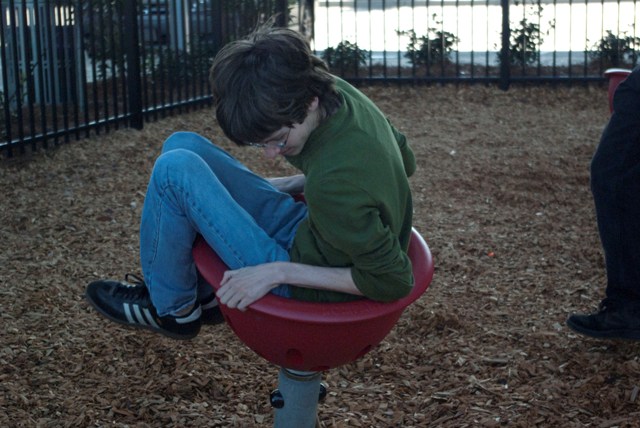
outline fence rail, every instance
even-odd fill
[[[635,67],[640,40],[636,32],[637,0],[585,0],[579,3],[567,0],[525,2],[513,0],[86,0],[0,0],[0,157],[9,156],[125,126],[141,128],[145,122],[208,104],[211,100],[208,78],[209,62],[222,45],[249,32],[255,25],[271,16],[278,16],[278,25],[290,25],[307,35],[314,50],[329,64],[333,72],[357,83],[383,82],[492,82],[504,89],[517,82],[559,82],[568,83],[601,82],[606,67]]]

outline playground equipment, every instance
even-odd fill
[[[610,68],[605,71],[604,76],[608,79],[609,83],[608,90],[608,95],[610,112],[613,112],[613,98],[615,91],[620,83],[632,72],[628,69],[616,68]]]
[[[316,424],[318,399],[326,392],[321,382],[321,372],[352,362],[360,358],[377,346],[391,330],[405,309],[425,292],[432,280],[434,268],[432,256],[427,244],[417,231],[413,228],[408,253],[412,263],[415,283],[412,292],[404,298],[390,303],[377,302],[366,299],[342,303],[321,303],[297,301],[269,294],[253,304],[244,312],[221,305],[221,310],[226,322],[240,339],[257,354],[281,368],[279,378],[279,389],[272,393],[271,401],[276,410],[275,427],[311,428]],[[217,290],[223,274],[228,269],[216,254],[200,237],[194,245],[193,256],[201,276]]]

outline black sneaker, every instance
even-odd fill
[[[635,305],[625,304],[604,299],[600,305],[597,313],[584,315],[574,314],[568,317],[566,324],[574,331],[581,334],[596,338],[607,339],[625,339],[640,340],[640,307]]]
[[[215,294],[212,294],[208,297],[203,299],[199,301],[202,311],[202,317],[201,315],[202,324],[211,325],[215,325],[220,324],[225,322],[224,318],[220,309],[219,304],[216,298],[215,299]]]
[[[86,293],[86,298],[95,308],[100,313],[111,320],[120,324],[152,330],[174,339],[192,339],[199,333],[202,322],[200,318],[202,313],[201,305],[196,305],[188,314],[178,317],[169,316],[159,317],[151,302],[147,287],[141,279],[134,275],[127,274],[124,282],[109,280],[94,281],[87,286]],[[129,278],[133,279],[130,284]]]

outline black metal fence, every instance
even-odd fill
[[[505,89],[513,82],[576,82],[602,81],[603,72],[609,67],[632,67],[637,63],[640,45],[636,27],[638,12],[636,0],[320,0],[315,3],[314,26],[314,45],[317,52],[333,54],[328,59],[336,71],[352,80],[365,81],[385,80],[419,82],[495,82]]]
[[[635,66],[640,39],[636,35],[637,0],[551,0],[528,2],[509,0],[86,0],[0,0],[0,156],[8,156],[124,126],[142,128],[143,122],[211,103],[208,70],[211,59],[222,45],[245,34],[269,17],[278,16],[278,24],[292,26],[307,35],[313,48],[337,74],[355,82],[493,82],[506,90],[513,82],[600,82],[605,68]]]

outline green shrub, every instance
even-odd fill
[[[357,43],[352,43],[348,41],[342,41],[335,47],[329,47],[323,51],[322,58],[327,64],[331,70],[341,71],[348,70],[357,70],[360,65],[366,65],[366,62],[369,52],[358,47]]]
[[[539,48],[543,41],[539,24],[528,21],[525,17],[519,22],[519,26],[511,30],[509,50],[509,61],[510,65],[524,66],[534,64],[540,59]],[[502,62],[502,57],[499,52],[498,56],[500,64]]]
[[[606,67],[636,66],[638,60],[638,48],[640,48],[640,38],[623,35],[623,36],[616,35],[607,29],[606,35],[596,43],[589,55],[592,60],[601,62]]]
[[[532,5],[526,6],[527,1],[523,0],[523,7],[528,8],[527,15],[534,19],[524,17],[518,22],[517,26],[512,26],[510,32],[508,58],[509,65],[523,67],[534,64],[540,60],[540,46],[543,42],[543,36],[540,25],[534,21],[540,21],[543,10],[540,0],[531,0]],[[504,64],[503,51],[498,52],[498,60],[501,65]],[[550,29],[555,28],[555,21],[549,21]],[[520,3],[516,0],[515,5]]]
[[[441,63],[450,62],[450,55],[453,50],[453,46],[460,40],[454,34],[445,31],[429,28],[426,35],[418,37],[416,33],[413,29],[408,31],[398,31],[398,35],[408,35],[410,39],[405,56],[413,66],[425,65],[429,66]]]

